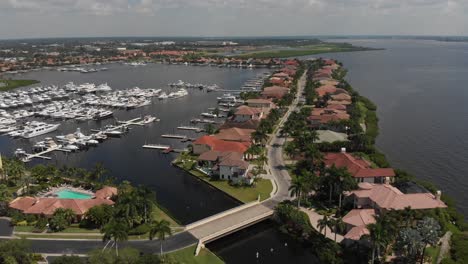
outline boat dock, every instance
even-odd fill
[[[203,132],[203,129],[198,127],[192,126],[181,126],[177,127],[177,129],[182,130],[187,130],[199,132]]]
[[[187,139],[187,136],[186,135],[174,134],[164,134],[160,136],[164,138],[179,139]]]
[[[57,145],[59,146],[48,148],[48,149],[38,153],[33,154],[29,154],[25,153],[25,158],[24,156],[21,160],[26,163],[31,161],[31,160],[35,158],[39,158],[49,160],[51,160],[51,157],[45,156],[44,155],[49,153],[55,151],[72,152],[70,150],[64,149],[63,149],[61,145]]]
[[[142,146],[144,147],[143,148],[151,149],[166,150],[171,148],[171,147],[167,145],[155,144],[146,144]]]

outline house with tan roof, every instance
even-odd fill
[[[227,152],[217,151],[209,151],[202,154],[198,157],[198,165],[200,170],[210,176],[216,176],[220,178],[218,179],[232,181],[238,183],[243,182],[251,184],[252,182],[252,177],[250,177],[248,173],[249,163],[244,160],[243,154],[237,152],[233,152],[225,151]]]
[[[344,238],[355,240],[359,240],[363,235],[367,235],[371,232],[367,229],[367,225],[372,224],[376,222],[375,217],[376,213],[374,209],[353,209],[346,215],[342,219],[346,226],[346,233]]]
[[[244,142],[250,142],[252,141],[251,134],[256,131],[253,129],[232,128],[227,128],[229,129],[222,129],[216,134],[214,136],[219,139],[227,141]]]
[[[260,108],[271,109],[276,108],[276,105],[271,101],[273,100],[263,99],[249,99],[245,101],[247,105],[248,106],[254,108]]]
[[[332,128],[327,125],[331,122],[335,122],[344,120],[348,120],[350,119],[350,115],[345,111],[326,107],[328,108],[315,108],[311,111],[311,115],[308,118],[309,123],[312,128],[326,128],[330,129]]]
[[[105,187],[102,189],[97,191],[94,198],[86,199],[67,199],[55,197],[30,197],[32,196],[18,197],[9,203],[9,208],[14,209],[26,214],[36,215],[49,218],[52,217],[56,210],[60,208],[65,209],[70,209],[75,213],[77,221],[81,220],[88,210],[93,207],[105,204],[108,205],[112,205],[115,203],[109,198],[117,194],[117,189],[113,187]]]
[[[326,153],[324,156],[324,162],[327,167],[331,167],[333,165],[339,168],[346,168],[351,175],[355,178],[358,183],[360,182],[377,183],[391,182],[396,174],[392,168],[373,168],[370,162],[362,158],[356,156],[350,153],[346,153],[346,149],[343,149],[342,152],[336,153]]]
[[[238,142],[228,141],[222,140],[212,135],[206,135],[199,138],[193,142],[193,154],[199,155],[205,152],[210,151],[230,152],[234,152],[243,153],[249,148],[250,144],[249,142]]]
[[[233,118],[232,120],[236,122],[243,122],[251,120],[259,120],[264,117],[264,113],[263,109],[251,107],[243,105],[243,106],[238,107],[234,114]]]
[[[289,88],[284,87],[280,86],[272,86],[268,87],[265,87],[261,93],[262,97],[266,99],[280,99],[284,97],[285,95],[289,93]]]

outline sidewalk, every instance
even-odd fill
[[[313,228],[320,232],[319,228],[317,227],[318,221],[322,219],[324,217],[323,216],[317,213],[312,209],[308,209],[300,206],[300,210],[305,213],[309,216],[310,222]],[[335,233],[328,227],[326,227],[326,237],[334,241],[335,239]],[[345,238],[341,235],[336,233],[336,242],[339,243]]]

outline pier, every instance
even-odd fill
[[[141,147],[148,149],[152,149],[165,150],[172,148],[171,147],[167,145],[155,144],[146,144]]]
[[[32,154],[25,153],[25,158],[24,156],[21,160],[26,163],[31,161],[32,159],[37,158],[49,160],[51,160],[51,157],[45,156],[43,156],[54,151],[60,151],[67,152],[71,152],[70,150],[64,149],[63,149],[61,145],[57,145],[59,146],[48,148],[48,149],[38,153]]]
[[[160,136],[164,138],[179,139],[187,139],[187,136],[186,135],[174,134],[164,134]]]
[[[203,132],[203,129],[198,127],[190,126],[181,126],[177,127],[177,129],[182,130],[186,130],[198,132]]]

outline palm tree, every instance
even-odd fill
[[[268,139],[268,135],[263,131],[259,129],[258,130],[252,133],[252,138],[256,144],[257,143],[263,145],[266,140]]]
[[[54,212],[54,216],[56,216],[58,215],[64,218],[64,219],[68,222],[69,226],[75,217],[75,213],[72,209],[68,208],[64,209],[65,208],[57,208]]]
[[[305,183],[302,177],[297,177],[292,179],[291,184],[288,190],[290,191],[291,196],[295,196],[296,197],[298,202],[297,205],[298,209],[300,206],[300,204],[302,191],[304,188]]]
[[[317,228],[319,228],[320,234],[323,230],[324,232],[324,236],[326,236],[327,230],[326,228],[330,226],[331,226],[332,221],[326,214],[322,219],[318,220],[317,224]]]
[[[415,216],[415,211],[410,208],[412,207],[409,206],[407,207],[405,207],[404,210],[401,211],[401,215],[404,221],[405,221],[405,225],[406,227],[410,227],[412,224],[414,220]]]
[[[204,128],[205,132],[209,135],[210,135],[214,134],[216,129],[214,125],[213,124],[209,124],[209,123],[205,125]]]
[[[97,162],[99,163],[96,163],[94,168],[92,172],[89,176],[91,180],[96,181],[100,180],[102,176],[104,176],[107,172],[107,171],[101,162]]]
[[[109,243],[109,242],[114,241],[116,252],[117,257],[118,255],[118,243],[120,242],[127,241],[128,239],[128,226],[124,223],[113,220],[112,221],[105,225],[101,231],[104,235],[103,236],[103,240],[104,242],[108,242],[103,249],[103,251],[104,251]]]
[[[335,235],[334,236],[334,240],[336,243],[337,233],[339,232],[343,232],[345,229],[345,223],[343,221],[342,217],[338,217],[340,218],[333,219],[332,222],[332,227],[333,225]]]
[[[160,253],[162,256],[163,252],[163,242],[168,234],[168,236],[172,235],[172,231],[170,227],[170,223],[168,221],[164,220],[159,220],[161,221],[154,221],[151,225],[150,227],[149,238],[151,241],[156,235],[160,241]]]

